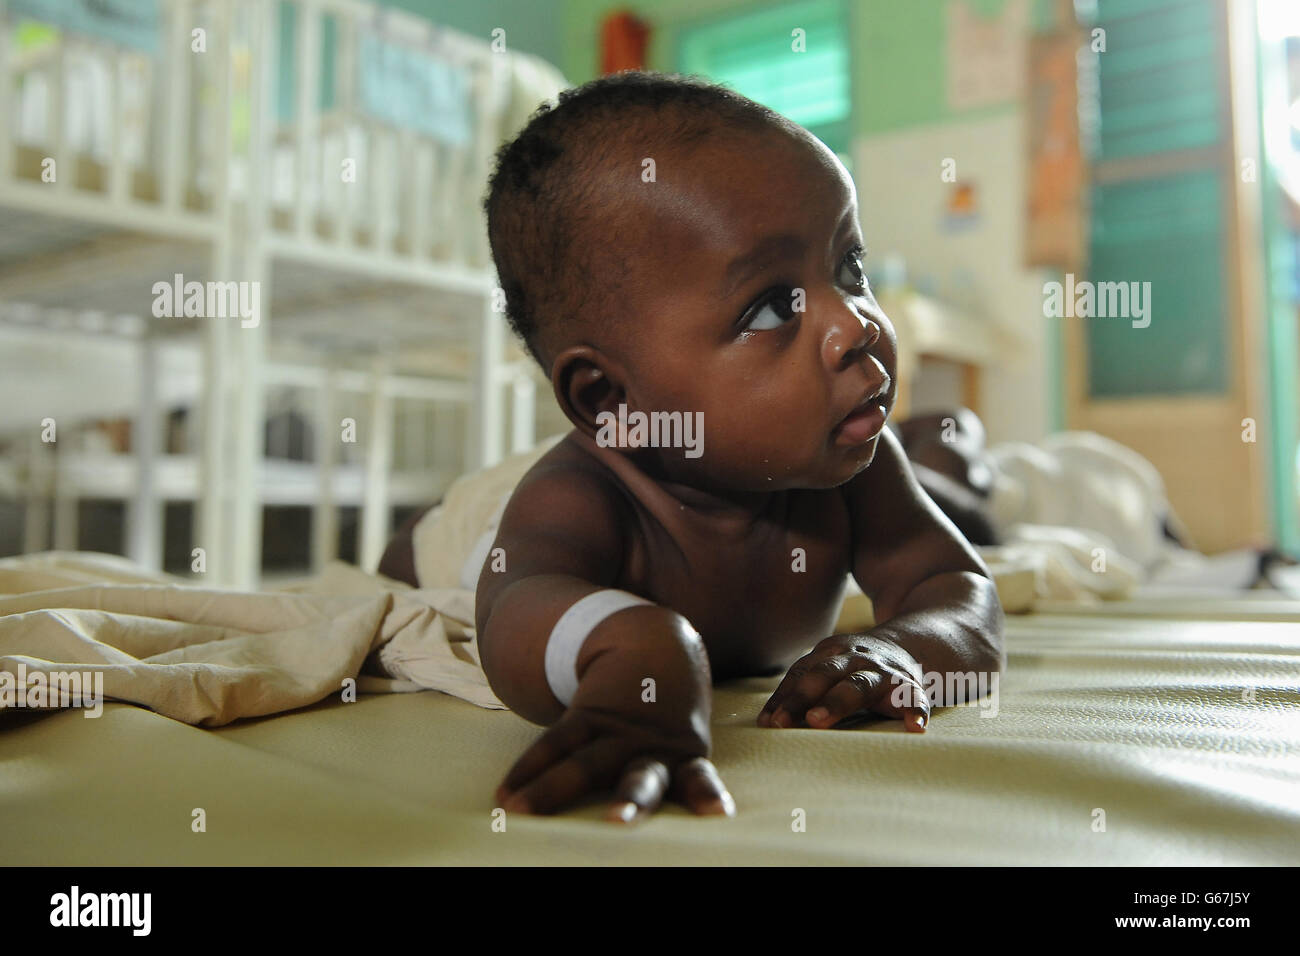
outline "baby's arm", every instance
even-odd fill
[[[942,688],[971,686],[946,675],[985,675],[976,685],[984,689],[1004,667],[1003,615],[993,582],[984,563],[917,483],[895,438],[887,428],[881,434],[872,464],[843,487],[852,522],[854,577],[872,602],[877,624],[865,635],[837,635],[820,642],[811,654],[797,662],[758,717],[760,725],[791,725],[806,717],[809,726],[826,727],[862,710],[904,718],[907,729],[923,731],[930,707],[923,699],[901,706],[893,695],[899,682],[919,691],[937,686],[929,675],[943,675],[932,703],[939,707],[963,702],[942,697]]]
[[[571,470],[526,477],[510,500],[478,584],[477,621],[481,659],[490,684],[505,705],[532,722],[551,726],[513,766],[496,795],[506,809],[550,814],[595,791],[617,789],[609,818],[629,821],[640,813],[651,813],[667,794],[701,813],[731,812],[731,799],[710,761],[711,675],[701,637],[683,616],[658,604],[628,607],[599,622],[582,645],[577,661],[578,689],[568,709],[553,694],[545,673],[545,652],[553,627],[568,608],[591,592],[616,587],[627,541],[623,526],[630,516],[618,493],[597,476]],[[493,571],[492,553],[503,548],[506,571]]]
[[[420,587],[414,561],[413,533],[416,525],[435,506],[431,505],[417,511],[408,518],[390,540],[381,559],[377,571],[381,575],[404,582],[416,588]]]

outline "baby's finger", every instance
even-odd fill
[[[531,747],[520,756],[507,774],[496,794],[497,803],[502,803],[509,795],[523,786],[590,739],[594,731],[585,721],[563,718],[546,730]]]
[[[874,711],[883,715],[903,719],[905,730],[913,732],[924,732],[930,718],[930,702],[927,694],[920,684],[910,677],[903,677],[897,680],[892,676],[885,684],[886,693],[882,694],[871,706]]]
[[[848,675],[834,687],[806,713],[805,718],[808,725],[815,728],[828,728],[851,716],[871,708],[888,688],[887,678],[877,670],[863,669]]]
[[[606,819],[614,822],[633,823],[638,817],[652,814],[660,805],[670,783],[670,774],[667,766],[661,761],[651,757],[641,757],[633,760],[624,771]]]
[[[678,767],[675,772],[672,796],[697,814],[735,816],[735,802],[723,783],[716,768],[709,759],[699,756]]]
[[[847,661],[843,656],[837,655],[808,662],[800,661],[793,665],[759,715],[758,722],[760,726],[795,726],[802,718],[809,705],[821,697],[844,678]]]
[[[804,657],[793,664],[784,676],[761,710],[757,718],[758,726],[771,726],[771,719],[794,686],[805,675],[808,663]]]
[[[590,793],[608,789],[627,762],[626,743],[612,737],[603,737],[579,748],[508,797],[502,806],[508,812],[547,814],[558,812]]]

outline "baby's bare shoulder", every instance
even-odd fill
[[[561,551],[578,552],[606,560],[621,556],[625,542],[624,531],[630,517],[630,507],[616,477],[567,439],[560,442],[539,459],[517,484],[502,516],[498,535],[503,541],[523,544],[540,555]]]
[[[626,497],[617,477],[611,471],[566,439],[559,442],[536,462],[521,479],[515,489],[507,512],[513,507],[550,514],[557,519],[590,521],[595,510],[603,513],[606,509],[621,513],[626,506]]]

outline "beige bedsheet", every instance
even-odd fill
[[[40,698],[41,690],[52,685],[50,674],[76,672],[94,676],[96,695],[142,705],[173,719],[204,726],[221,726],[237,719],[283,712],[357,690],[438,689],[484,707],[501,708],[478,663],[471,594],[459,590],[413,589],[336,562],[315,578],[275,591],[249,593],[200,587],[170,576],[146,572],[108,554],[48,552],[0,560],[0,692],[0,706],[58,705]],[[373,652],[369,676],[360,673]]]
[[[715,692],[714,757],[739,806],[735,819],[696,819],[674,805],[630,831],[602,822],[599,801],[552,819],[507,816],[505,832],[494,832],[492,790],[540,730],[507,711],[492,712],[438,693],[363,695],[353,704],[337,698],[279,716],[203,730],[136,707],[110,703],[97,721],[69,712],[0,716],[0,860],[14,864],[772,864],[1300,864],[1300,630],[1293,622],[1166,620],[1124,615],[1114,605],[1107,615],[1033,615],[1009,620],[1009,662],[994,718],[974,706],[937,711],[927,734],[903,734],[897,721],[878,721],[843,730],[766,730],[752,724],[777,678],[726,684]],[[196,807],[206,813],[206,833],[190,829]]]
[[[319,575],[258,593],[206,588],[178,577],[142,570],[114,555],[73,552],[47,552],[0,559],[0,709],[30,700],[41,706],[58,707],[58,700],[42,700],[28,690],[35,685],[52,686],[51,676],[76,671],[103,682],[94,689],[106,699],[135,703],[177,720],[208,727],[293,710],[332,695],[436,689],[487,709],[504,709],[480,667],[474,626],[474,591],[466,587],[415,588],[335,561]],[[851,580],[837,623],[837,631],[866,630],[873,622],[871,603]],[[1018,572],[997,578],[1005,604],[1009,587],[1023,576]],[[446,552],[458,555],[465,532],[447,531],[456,546]]]

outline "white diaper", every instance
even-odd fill
[[[460,571],[460,586],[472,590],[476,590],[478,580],[492,544],[496,536],[502,516],[510,498],[510,494],[506,494],[489,520],[488,524],[473,546]]]

